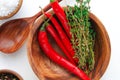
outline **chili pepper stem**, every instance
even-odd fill
[[[54,2],[56,0],[50,0],[50,2]]]
[[[40,31],[44,31],[45,29],[45,25],[42,25],[40,29]]]

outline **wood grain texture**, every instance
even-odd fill
[[[80,80],[80,79],[63,68],[54,63],[47,57],[45,55],[42,51],[38,43],[37,36],[39,26],[41,25],[43,21],[43,17],[40,17],[35,23],[31,32],[30,32],[28,44],[28,56],[29,62],[33,70],[40,80]],[[91,13],[89,14],[91,15],[89,15],[91,23],[93,27],[96,32],[95,45],[94,49],[95,51],[95,67],[93,71],[89,74],[89,76],[91,79],[92,80],[99,80],[101,78],[105,71],[109,63],[111,51],[111,49],[109,37],[104,26],[103,25],[97,17]],[[58,47],[55,42],[51,37],[51,35],[50,37],[48,33],[49,40],[52,45],[56,51],[63,54],[61,50]]]
[[[0,16],[0,20],[6,19],[11,17],[17,13],[21,7],[22,5],[23,0],[19,0],[19,3],[15,10],[11,13],[6,16]]]
[[[26,39],[26,37],[27,37],[30,30],[31,23],[30,25],[29,22],[26,21],[26,19],[18,19],[16,20],[8,21],[7,23],[3,24],[0,28],[0,51],[4,52],[5,53],[10,53],[14,52],[20,48],[23,44]]]

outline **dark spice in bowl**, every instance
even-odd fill
[[[19,74],[14,71],[6,69],[2,69],[4,70],[0,70],[0,80],[23,80],[23,79]]]
[[[13,74],[9,73],[5,73],[7,72],[3,73],[5,72],[1,73],[0,74],[0,80],[19,80],[21,79],[17,79],[19,78]]]

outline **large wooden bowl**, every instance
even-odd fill
[[[28,56],[30,64],[33,70],[40,80],[80,80],[80,79],[63,68],[54,63],[47,57],[46,56],[42,51],[38,43],[37,36],[37,32],[38,34],[39,27],[42,23],[44,18],[42,17],[40,17],[35,23],[31,32],[30,33],[28,41]],[[107,33],[104,26],[103,25],[96,16],[91,13],[89,14],[91,15],[89,15],[91,23],[95,30],[96,31],[95,46],[94,51],[95,49],[95,67],[93,71],[89,74],[89,77],[93,80],[99,80],[104,73],[109,63],[111,50],[110,41]],[[55,49],[60,53],[62,53],[56,44],[54,40],[54,39],[51,38],[49,34],[48,33],[50,42],[54,48]]]

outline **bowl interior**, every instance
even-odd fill
[[[28,44],[28,56],[30,64],[34,72],[35,72],[39,79],[44,80],[79,80],[79,78],[75,76],[63,68],[54,63],[47,57],[45,55],[42,51],[38,43],[37,37],[38,29],[39,31],[39,26],[43,23],[43,19],[45,18],[41,17],[35,22],[35,23],[31,32],[30,32]],[[109,38],[107,33],[103,25],[96,16],[91,13],[90,14],[90,20],[93,27],[96,33],[95,44],[94,51],[95,49],[95,67],[93,71],[89,74],[89,77],[94,80],[99,80],[104,73],[108,65],[110,58],[110,52],[111,50]],[[49,40],[52,45],[56,51],[57,51],[62,54],[61,55],[65,56],[56,44],[54,40],[54,38],[53,40],[49,34],[48,33]]]

